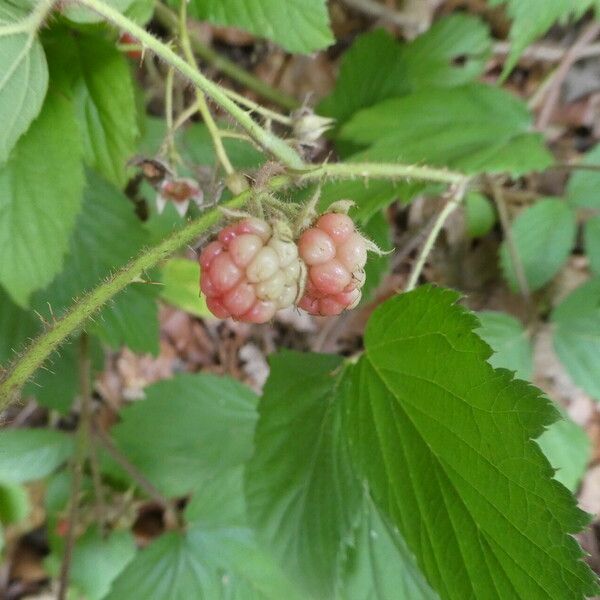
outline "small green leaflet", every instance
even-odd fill
[[[584,241],[585,251],[589,261],[590,268],[595,275],[600,275],[600,215],[588,219],[584,226]]]
[[[501,89],[477,83],[451,88],[419,91],[399,98],[386,100],[355,114],[341,130],[339,136],[341,140],[369,148],[360,153],[362,160],[390,160],[411,163],[423,162],[441,166],[448,166],[471,173],[484,172],[507,172],[515,176],[523,173],[546,168],[554,160],[545,148],[541,136],[530,132],[531,118],[526,106],[522,101]]]
[[[485,311],[477,314],[481,324],[476,333],[494,350],[494,354],[490,357],[489,362],[494,368],[505,368],[515,372],[516,377],[526,380],[531,380],[533,373],[533,349],[528,334],[519,320],[505,313],[493,311]]]
[[[183,258],[174,258],[165,263],[161,269],[162,279],[161,297],[165,301],[191,314],[205,318],[210,318],[211,314],[207,307],[204,296],[199,296],[198,285],[200,270],[198,262]]]
[[[575,423],[567,416],[563,415],[561,419],[554,423],[536,440],[551,464],[556,470],[554,478],[573,492],[575,492],[584,474],[591,455],[591,446],[589,437],[582,428]]]
[[[21,483],[44,478],[69,459],[73,449],[72,437],[64,433],[48,429],[6,429],[0,432],[0,482]]]
[[[579,287],[568,296],[562,302],[552,313],[551,320],[554,326],[554,346],[559,357],[573,381],[594,398],[600,401],[600,278],[595,278]]]
[[[320,114],[336,118],[340,124],[346,121],[356,112],[386,99],[427,88],[450,87],[463,84],[473,80],[483,71],[491,45],[488,29],[480,19],[467,15],[456,14],[439,19],[428,31],[409,44],[401,45],[386,31],[378,30],[359,36],[350,49],[344,55],[341,62],[339,75],[333,93],[322,101],[317,109]]]
[[[18,523],[26,519],[32,508],[27,489],[23,485],[0,482],[0,525],[9,525],[14,523]]]
[[[353,475],[340,427],[340,416],[336,377],[331,373],[342,364],[339,356],[281,352],[271,357],[271,372],[259,405],[259,417],[255,439],[255,452],[247,467],[246,489],[249,519],[268,548],[272,550],[285,568],[317,598],[329,598],[333,596],[345,545],[350,542],[354,517],[360,505],[361,489]]]
[[[496,222],[496,214],[493,205],[486,196],[476,192],[471,192],[466,195],[464,202],[466,226],[469,237],[476,238],[485,236],[493,227]]]
[[[189,493],[209,477],[227,468],[242,464],[251,455],[256,412],[257,397],[250,389],[232,379],[205,374],[192,375],[186,374],[151,385],[145,389],[145,399],[125,408],[121,413],[121,420],[110,432],[121,450],[152,482],[166,496],[176,496]],[[111,464],[106,467],[110,472],[125,477],[118,467]]]
[[[542,199],[526,209],[517,217],[511,227],[515,248],[521,262],[530,289],[537,290],[549,282],[558,272],[566,261],[575,243],[576,229],[576,217],[568,204],[558,199]],[[502,245],[500,253],[500,261],[503,272],[513,291],[519,291],[519,286],[516,271],[506,240]]]
[[[198,18],[207,20],[215,24],[241,28],[260,37],[269,38],[291,52],[308,53],[325,48],[335,41],[329,25],[329,17],[325,0],[192,0],[190,12]]]
[[[0,131],[0,165],[7,160],[12,149],[17,141],[27,130],[31,123],[40,112],[48,86],[48,69],[43,49],[36,37],[35,32],[27,31],[12,34],[2,31],[3,27],[14,27],[16,23],[26,18],[25,14],[6,4],[0,0],[0,120],[2,124]]]
[[[600,208],[600,171],[580,169],[574,171],[569,180],[566,190],[566,197],[571,206],[598,209]],[[581,165],[600,165],[600,144],[598,144],[584,156]]]
[[[457,305],[458,295],[452,291],[426,286],[387,301],[372,314],[365,335],[365,353],[346,376],[346,435],[357,466],[368,481],[377,505],[400,531],[432,586],[446,599],[483,598],[487,600],[567,598],[575,600],[597,593],[596,578],[582,559],[582,552],[571,535],[584,527],[588,519],[565,488],[553,480],[550,466],[534,440],[558,414],[534,387],[513,378],[507,370],[494,370],[487,362],[491,349],[472,332],[478,325],[476,318]]]
[[[50,90],[40,114],[16,145],[8,161],[0,168],[0,282],[18,305],[27,306],[31,292],[47,285],[60,270],[80,205],[84,181],[81,163],[81,144],[71,102],[55,91]]]

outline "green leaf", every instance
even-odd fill
[[[511,598],[581,598],[598,592],[594,575],[583,561],[581,550],[571,536],[588,522],[567,490],[552,478],[552,469],[533,439],[556,418],[556,412],[533,386],[512,378],[507,370],[494,370],[487,362],[491,349],[472,332],[478,325],[476,318],[458,305],[456,292],[426,286],[387,301],[372,314],[365,335],[365,352],[346,380],[346,433],[357,466],[367,479],[376,503],[399,529],[433,587],[446,599],[483,598],[487,600]]]
[[[257,398],[248,388],[231,379],[206,374],[192,375],[185,374],[155,384],[145,389],[146,399],[125,408],[121,413],[121,420],[111,431],[115,441],[125,455],[165,494],[171,496],[183,495],[198,487],[206,478],[227,468],[241,464],[251,455],[254,426],[257,417],[255,409]]]
[[[534,170],[543,169],[552,164],[552,157],[546,149],[541,135],[530,133],[531,119],[527,107],[522,101],[502,89],[481,84],[469,84],[460,87],[416,92],[401,98],[389,99],[357,113],[340,131],[340,139],[371,148],[359,154],[363,160],[391,160],[411,163],[424,162],[441,166],[448,166],[471,173],[484,172],[508,172],[515,176]]]
[[[48,69],[43,49],[33,32],[25,32],[11,34],[1,33],[2,26],[10,26],[25,18],[23,14],[4,4],[0,4],[0,118],[2,125],[0,132],[0,164],[6,161],[17,140],[25,133],[42,108],[48,85]]]
[[[70,102],[61,95],[51,90],[40,114],[16,145],[10,159],[0,167],[0,254],[0,282],[18,305],[26,306],[31,292],[47,285],[61,268],[68,242],[80,205],[83,180],[79,134]]]
[[[78,64],[80,75],[75,85],[74,94],[75,104],[82,131],[85,160],[113,183],[122,188],[127,183],[126,164],[135,151],[138,133],[135,98],[132,79],[129,67],[124,56],[114,45],[97,36],[81,36],[76,39],[74,46],[73,64]]]
[[[339,597],[348,600],[436,600],[438,596],[427,583],[406,543],[375,506],[370,498],[366,497],[362,511],[360,523],[355,533],[355,542],[347,560],[345,577]]]
[[[195,16],[218,25],[238,27],[258,36],[270,39],[277,43],[290,52],[309,53],[329,46],[334,40],[329,24],[329,17],[325,0],[193,0],[189,10]]]
[[[582,207],[600,209],[600,171],[588,170],[582,169],[574,172],[570,178],[566,188],[566,197],[570,204],[576,207]],[[586,154],[581,163],[583,165],[600,165],[600,143]]]
[[[70,242],[70,250],[63,270],[47,289],[37,294],[35,300],[37,310],[50,319],[49,303],[56,317],[72,304],[73,299],[96,286],[98,282],[129,261],[147,242],[148,234],[134,213],[133,206],[126,196],[100,177],[89,170],[83,207]],[[158,293],[158,285],[131,284],[113,300],[89,326],[89,330],[113,347],[127,345],[135,351],[156,353],[158,349],[158,318],[155,297]]]
[[[259,416],[255,440],[256,451],[247,467],[246,488],[249,520],[283,565],[318,598],[332,597],[344,547],[350,541],[354,516],[360,507],[360,487],[353,475],[340,429],[340,414],[336,390],[338,379],[333,373],[342,364],[338,356],[296,353],[285,351],[271,357],[271,372],[259,405]]]
[[[537,290],[549,282],[558,272],[566,261],[575,243],[576,229],[576,218],[574,213],[566,203],[558,199],[543,199],[520,213],[511,226],[514,243],[528,283],[532,290]],[[500,249],[500,263],[504,274],[514,292],[519,290],[517,277],[506,240]]]
[[[97,527],[90,527],[77,541],[74,547],[70,572],[70,585],[88,600],[101,600],[109,592],[111,584],[126,567],[136,554],[136,547],[132,534],[128,531],[114,531],[108,537],[104,538]]]
[[[284,598],[291,600],[300,600],[304,597],[299,595],[266,555],[257,548],[249,531],[241,528],[223,528],[210,531],[194,525],[185,534],[169,533],[163,535],[142,551],[128,565],[114,583],[106,600],[130,600],[137,597],[146,600],[189,600],[193,598],[208,598],[216,600],[280,600]]]
[[[496,222],[496,214],[493,206],[486,196],[475,192],[471,192],[466,195],[464,203],[465,209],[466,226],[469,237],[474,238],[482,237],[488,234]]]
[[[165,263],[161,270],[163,287],[161,289],[161,296],[163,300],[193,315],[204,318],[212,316],[206,305],[205,298],[199,294],[199,281],[200,269],[197,261],[181,258],[174,258]]]
[[[571,293],[552,313],[551,318],[554,328],[554,347],[560,359],[573,381],[597,400],[600,400],[600,278],[596,278],[584,284]]]
[[[77,23],[96,23],[100,22],[104,19],[91,10],[83,7],[73,6],[68,6],[63,12],[68,19]],[[135,0],[102,0],[107,4],[120,12],[125,13]]]
[[[359,36],[351,48],[342,58],[339,75],[333,93],[322,101],[318,108],[320,114],[336,118],[340,124],[345,122],[356,112],[386,99],[427,88],[450,87],[463,84],[473,80],[482,73],[490,50],[491,42],[488,30],[481,20],[469,15],[456,14],[439,19],[429,30],[409,44],[401,45],[386,31],[378,30]]]
[[[519,320],[505,313],[492,311],[485,311],[477,314],[481,324],[476,333],[494,350],[494,354],[490,357],[489,362],[494,368],[504,368],[515,372],[516,376],[525,380],[531,380],[533,373],[533,350],[529,336]]]
[[[10,483],[20,483],[40,479],[51,473],[68,459],[72,452],[73,446],[71,436],[61,432],[45,429],[11,429],[0,431],[0,481]]]
[[[539,445],[551,464],[556,470],[555,478],[574,493],[586,470],[588,462],[591,457],[591,446],[590,441],[584,430],[564,414],[561,419],[550,426],[536,441]]]
[[[584,226],[584,241],[585,251],[588,258],[591,271],[596,275],[600,275],[600,216],[595,216],[587,221]]]
[[[510,37],[512,44],[511,50],[504,69],[505,75],[513,69],[522,53],[529,44],[546,33],[556,21],[563,21],[572,16],[579,16],[597,0],[487,0],[492,7],[506,4],[509,16],[514,20],[510,32]]]
[[[12,484],[0,482],[0,523],[3,525],[9,525],[14,523],[18,523],[26,519],[31,510],[31,504],[29,499],[29,495],[26,488],[19,484]]]

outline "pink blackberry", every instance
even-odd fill
[[[332,212],[323,215],[309,228],[302,233],[298,241],[299,254],[309,270],[304,294],[297,306],[314,315],[337,315],[345,310],[355,308],[361,299],[361,289],[365,281],[364,267],[366,263],[368,244],[364,237],[357,231],[351,218],[344,214]]]
[[[227,226],[220,231],[217,239],[206,246],[199,257],[201,269],[200,284],[201,291],[205,294],[208,308],[218,318],[232,317],[237,320],[252,323],[263,323],[272,319],[276,311],[294,305],[301,292],[304,267],[298,256],[298,250],[288,226],[278,220],[270,224],[263,220],[249,217]]]

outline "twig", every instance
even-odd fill
[[[374,0],[342,0],[344,4],[353,9],[361,12],[371,17],[384,19],[399,27],[421,27],[421,20],[415,16],[404,14]]]
[[[420,253],[410,274],[406,287],[406,291],[410,291],[415,288],[427,260],[431,252],[439,234],[444,224],[448,218],[458,207],[462,201],[466,191],[467,182],[465,181],[452,186],[454,187],[449,191],[450,196],[446,204],[436,219],[427,237]]]
[[[543,62],[560,62],[569,50],[569,48],[554,45],[542,44],[533,44],[524,50],[520,58],[530,59]],[[595,57],[600,55],[600,43],[591,44],[579,49],[574,57],[574,61],[578,61],[587,58]],[[512,47],[511,42],[494,42],[493,49],[494,54],[501,56],[505,56],[509,54]]]
[[[177,512],[172,503],[165,497],[161,493],[145,476],[142,472],[124,456],[108,435],[100,427],[94,426],[92,430],[94,436],[99,442],[107,453],[151,499],[161,506],[164,511],[165,517],[165,524],[170,528],[176,527],[178,523]]]
[[[219,54],[202,42],[199,37],[192,32],[190,36],[191,45],[194,53],[216,69],[262,97],[288,110],[292,110],[299,107],[300,103],[294,98],[289,96],[265,83],[223,56]],[[155,7],[155,19],[173,33],[178,32],[178,18],[175,13],[162,3],[158,2]]]
[[[58,594],[58,600],[65,600],[68,590],[70,566],[71,566],[79,508],[79,497],[83,472],[83,467],[87,453],[90,431],[91,405],[91,360],[89,350],[89,338],[84,331],[80,336],[78,361],[79,367],[79,377],[81,412],[77,430],[76,446],[72,464],[72,480],[70,494],[70,503],[68,521],[68,527],[65,539],[65,544],[60,574]]]
[[[550,84],[548,84],[544,103],[538,115],[536,126],[539,130],[544,130],[548,125],[560,96],[562,85],[568,73],[572,66],[577,60],[579,52],[597,37],[600,32],[600,23],[594,21],[585,28],[580,36],[564,55],[553,76]]]
[[[496,205],[506,243],[508,248],[510,259],[514,270],[521,295],[528,301],[531,295],[524,267],[519,255],[512,231],[510,219],[504,198],[504,195],[501,187],[494,177],[488,177],[488,182],[492,192],[492,196]]]

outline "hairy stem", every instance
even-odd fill
[[[223,218],[222,212],[216,208],[206,212],[154,246],[146,249],[142,253],[73,305],[69,311],[32,342],[7,370],[0,382],[0,411],[17,398],[19,389],[43,363],[51,353],[113,297],[144,272],[152,268],[167,257],[205,233]],[[408,165],[367,163],[324,164],[309,171],[302,171],[294,178],[290,176],[278,176],[269,180],[267,187],[274,191],[292,183],[308,183],[329,178],[338,179],[368,178],[394,180],[411,179],[447,183],[465,187],[469,179],[462,174],[441,169]],[[225,208],[236,209],[242,207],[252,196],[252,192],[248,190],[223,204]]]
[[[165,44],[131,20],[100,0],[74,0],[79,4],[90,9],[123,31],[128,32],[166,63],[174,68],[183,76],[210,98],[219,106],[233,117],[264,150],[292,169],[302,169],[305,165],[298,153],[284,141],[262,127],[252,119],[250,115],[229,98],[221,86],[208,79]]]
[[[428,258],[433,248],[441,230],[448,217],[456,210],[462,201],[466,190],[466,181],[457,183],[451,192],[449,198],[441,212],[435,220],[431,229],[419,254],[416,262],[410,274],[406,287],[406,291],[410,291],[415,288]]]
[[[205,44],[196,36],[192,34],[190,38],[191,45],[196,55],[204,60],[216,69],[260,96],[288,110],[299,108],[300,104],[296,99],[277,90],[238,66],[233,62],[221,55]],[[161,3],[157,3],[155,9],[155,18],[174,34],[178,29],[178,21],[176,13]]]

